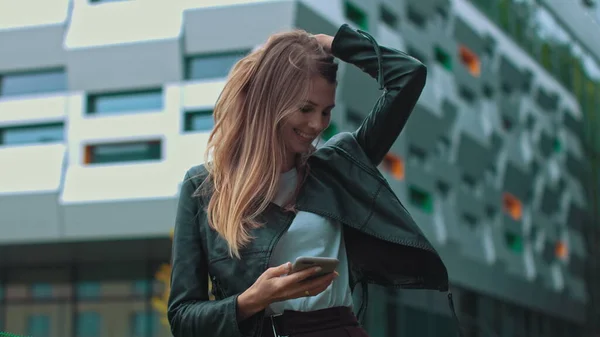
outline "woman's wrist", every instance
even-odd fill
[[[264,304],[251,288],[250,288],[238,296],[237,300],[238,316],[241,322],[242,321],[265,309],[268,304]]]

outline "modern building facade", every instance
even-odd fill
[[[586,224],[583,217],[589,207],[582,178],[586,162],[583,143],[584,115],[600,111],[600,30],[585,2],[506,0],[162,0],[0,0],[0,330],[35,337],[170,337],[158,299],[164,294],[164,280],[155,276],[170,259],[170,240],[180,183],[187,168],[203,162],[205,145],[213,124],[212,109],[232,64],[274,32],[295,28],[332,35],[345,22],[372,33],[382,45],[407,51],[428,65],[428,83],[408,125],[380,167],[392,187],[441,254],[448,267],[458,313],[468,337],[507,336],[581,336],[589,294],[584,278]],[[456,336],[444,293],[371,287],[365,324],[373,336]],[[357,127],[378,96],[376,83],[357,69],[341,63],[337,106],[325,137]]]

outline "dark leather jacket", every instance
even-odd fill
[[[391,287],[448,290],[448,273],[441,259],[392,190],[377,167],[398,137],[420,95],[426,80],[426,66],[403,52],[381,46],[368,34],[343,25],[335,35],[332,46],[334,56],[357,67],[377,79],[383,93],[368,116],[357,130],[351,133],[341,133],[333,137],[308,159],[310,170],[297,199],[297,209],[321,215],[344,224],[344,236],[350,267],[352,289],[360,281]],[[202,166],[195,166],[187,172],[181,189],[172,249],[171,291],[168,306],[168,317],[174,337],[216,336],[220,337],[261,336],[263,311],[241,322],[236,317],[237,296],[249,288],[266,269],[274,246],[293,220],[294,214],[271,204],[261,216],[265,226],[250,233],[257,239],[241,250],[241,260],[229,258],[227,244],[208,225],[204,209],[208,197],[195,198],[191,196],[208,174]],[[208,286],[209,275],[213,285],[214,301],[209,301]]]

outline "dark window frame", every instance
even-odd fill
[[[162,139],[149,139],[145,140],[132,140],[108,142],[89,144],[85,144],[85,152],[84,165],[102,165],[106,164],[109,165],[119,163],[123,164],[142,163],[163,160],[164,152],[162,147],[163,143]],[[148,145],[153,147],[147,151],[153,155],[149,158],[137,158],[122,160],[105,160],[99,161],[93,157],[98,156],[93,152],[99,147],[104,147],[134,146],[137,145]],[[118,153],[112,156],[119,156]]]
[[[236,63],[248,54],[251,51],[248,49],[233,49],[235,50],[222,51],[218,52],[198,53],[186,56],[184,62],[184,79],[187,81],[214,80],[217,79],[226,78],[228,74]],[[222,75],[217,76],[213,75],[206,76],[198,76],[200,77],[191,76],[192,72],[193,62],[199,60],[205,59],[210,59],[215,60],[224,57],[237,59],[229,67],[227,73]]]
[[[26,145],[39,144],[58,143],[62,143],[65,141],[64,122],[60,121],[60,122],[34,123],[23,124],[4,126],[0,127],[0,147],[3,146]],[[53,139],[33,142],[26,142],[10,143],[5,142],[4,138],[4,134],[8,131],[18,130],[48,128],[53,128],[55,127],[62,128],[62,138],[58,140]]]
[[[52,94],[64,92],[68,92],[68,86],[67,73],[65,67],[47,67],[49,68],[34,69],[20,70],[22,71],[13,70],[2,73],[0,73],[0,97],[14,97],[34,95]],[[24,76],[35,75],[49,74],[52,73],[59,74],[63,75],[64,82],[58,88],[54,88],[50,90],[35,91],[9,94],[4,94],[4,81],[6,77]]]
[[[200,108],[198,109],[188,109],[183,112],[183,132],[187,133],[198,132],[204,132],[212,130],[214,127],[214,115],[213,117],[214,109],[212,108]],[[211,123],[212,124],[210,128],[204,128],[202,129],[194,128],[194,119],[197,118],[210,119]]]
[[[164,91],[162,87],[157,88],[149,88],[129,90],[114,91],[108,92],[89,93],[86,98],[86,105],[85,114],[89,116],[106,116],[127,114],[144,112],[159,111],[164,109],[165,107]],[[161,103],[159,107],[148,109],[124,109],[105,111],[99,111],[97,107],[98,99],[113,97],[129,97],[137,95],[143,95],[146,94],[155,94],[160,97]]]

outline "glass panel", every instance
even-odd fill
[[[9,332],[19,336],[44,337],[44,336],[55,337],[65,337],[70,336],[77,337],[71,331],[71,315],[72,309],[70,305],[67,301],[56,301],[52,303],[44,302],[45,303],[27,301],[27,303],[8,303],[4,309],[4,325],[0,330]],[[1,315],[3,310],[0,310]]]
[[[91,148],[91,157],[88,163],[102,163],[125,162],[151,160],[159,160],[161,157],[161,142],[141,142],[139,143],[132,143],[110,144],[96,145]]]
[[[91,311],[85,311],[77,314],[77,337],[100,337],[101,321],[101,317],[99,313]]]
[[[554,17],[550,12],[533,0],[470,0],[481,10],[486,14],[510,35],[525,50],[569,90],[575,94],[584,110],[594,104],[589,94],[592,90],[586,88],[585,77],[586,75],[595,82],[600,82],[600,64],[579,46],[573,38]]]
[[[514,233],[506,232],[505,235],[505,241],[507,245],[510,250],[516,253],[522,253],[523,251],[523,245],[522,238],[521,236]]]
[[[56,124],[35,125],[12,127],[8,127],[0,130],[0,144],[5,145],[27,144],[36,143],[63,142],[64,138],[64,127],[63,123],[54,123]]]
[[[24,73],[20,73],[1,75],[0,78],[0,96],[5,96],[42,93],[66,91],[67,87],[66,75],[64,70],[55,70],[53,71],[32,72]]]
[[[132,314],[130,318],[131,336],[134,337],[154,337],[158,336],[158,332],[161,328],[160,319],[158,313],[154,312],[149,312],[139,311]]]
[[[186,112],[185,114],[184,131],[208,131],[213,129],[214,125],[213,110],[202,110],[200,111],[194,111]]]
[[[230,53],[192,57],[188,61],[186,75],[186,79],[196,80],[197,79],[202,79],[225,78],[233,66],[248,53],[239,51]]]
[[[133,292],[135,295],[142,296],[146,296],[150,294],[152,287],[152,280],[138,280],[133,283]]]
[[[435,57],[438,63],[440,63],[446,70],[451,71],[452,71],[452,61],[449,54],[439,46],[435,46],[434,51]]]
[[[471,0],[475,5],[493,21],[496,22],[497,18],[498,10],[496,2],[498,0]]]
[[[398,20],[397,16],[390,11],[386,6],[382,4],[380,7],[380,17],[381,21],[390,27],[394,28],[397,26]]]
[[[368,22],[366,13],[362,9],[346,0],[344,9],[346,18],[358,26],[361,30],[368,30]]]
[[[357,111],[350,109],[347,110],[346,120],[348,125],[348,129],[352,130],[353,131],[359,128],[365,118],[365,116],[361,113]]]
[[[52,285],[50,284],[41,283],[37,283],[32,285],[30,290],[31,292],[31,296],[34,298],[39,299],[50,298],[53,296]]]
[[[80,282],[77,286],[77,294],[78,298],[85,299],[89,299],[96,298],[100,297],[101,289],[100,283],[98,282]]]
[[[426,22],[426,18],[421,15],[414,10],[411,6],[408,6],[406,16],[409,21],[417,27],[423,29],[425,28]],[[408,54],[412,55],[414,54],[410,53]]]
[[[144,111],[163,110],[163,95],[162,90],[158,89],[158,90],[131,92],[91,95],[88,99],[88,113],[100,113],[104,114],[129,112],[138,111]]]
[[[409,196],[411,203],[419,208],[426,213],[432,213],[433,209],[433,201],[431,195],[425,191],[418,188],[414,186],[409,186]]]
[[[336,124],[334,122],[330,122],[329,126],[322,132],[322,137],[324,140],[328,140],[329,139],[338,133],[339,131]]]
[[[89,335],[81,336],[77,334],[69,335],[57,335],[56,337],[70,336],[77,337],[95,336],[102,337],[135,337],[130,333],[131,329],[131,315],[136,312],[143,312],[147,305],[144,301],[131,299],[126,297],[120,298],[114,297],[110,299],[105,299],[97,302],[77,303],[75,307],[77,314],[74,318],[79,320],[83,319],[81,314],[90,313],[87,318],[86,328],[79,328],[76,332],[89,333]],[[171,336],[169,333],[155,337]],[[140,335],[146,337],[151,335]],[[98,318],[93,318],[96,314]]]
[[[50,337],[50,317],[47,315],[38,314],[34,314],[29,316],[27,320],[27,334],[31,336],[40,337]]]

